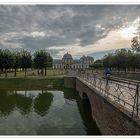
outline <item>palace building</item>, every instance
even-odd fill
[[[63,59],[54,59],[53,62],[53,68],[56,69],[84,69],[82,68],[86,69],[90,67],[88,66],[91,65],[95,62],[94,61],[93,57],[87,56],[82,56],[79,60],[75,60],[73,59],[71,54],[67,53],[61,58]]]

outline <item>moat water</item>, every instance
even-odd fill
[[[92,118],[90,105],[88,101],[82,101],[78,95],[76,91],[68,89],[60,90],[26,90],[28,91],[22,90],[1,90],[0,93],[0,135],[101,135],[101,134],[95,122]]]

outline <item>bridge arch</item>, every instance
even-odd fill
[[[84,92],[82,92],[82,98],[81,98],[84,104],[88,109],[89,111],[90,109],[89,113],[91,113],[87,115],[90,115],[92,116],[93,115],[92,112],[93,108],[92,104],[92,100],[89,95],[88,93]]]
[[[82,95],[82,99],[85,100],[89,100],[89,98],[86,92],[83,92]]]
[[[64,81],[66,86],[69,87],[70,83],[73,83],[73,80],[71,79],[75,79],[75,85],[70,86],[78,91],[82,101],[86,101],[85,99],[90,102],[90,106],[92,111],[92,118],[95,119],[95,120],[99,127],[102,134],[114,135],[118,134],[116,135],[132,135],[136,134],[136,135],[140,134],[140,125],[138,121],[135,120],[137,119],[133,119],[130,113],[124,109],[124,110],[121,109],[119,105],[115,103],[109,98],[103,97],[104,93],[97,88],[88,83],[88,78],[86,81],[82,76],[80,77],[65,77]],[[119,81],[117,82],[121,82],[123,81]]]

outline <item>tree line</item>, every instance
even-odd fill
[[[113,53],[106,55],[103,59],[103,66],[106,67],[117,69],[118,71],[122,70],[126,72],[127,70],[130,71],[130,70],[135,71],[136,69],[140,69],[140,53],[134,53],[133,51],[124,49],[120,49],[122,50],[116,50],[115,53]]]
[[[107,68],[114,69],[119,71],[121,70],[126,72],[127,70],[130,71],[130,70],[135,71],[136,69],[140,69],[140,53],[132,51],[133,50],[119,49],[115,51],[116,52],[110,53],[108,54],[103,57],[104,58],[100,60],[96,60],[94,64],[91,67],[96,69],[101,68]]]
[[[29,51],[25,50],[14,52],[7,49],[0,49],[0,77],[2,73],[5,73],[5,77],[7,77],[7,71],[9,70],[14,71],[14,76],[16,77],[18,68],[19,69],[22,69],[25,73],[25,78],[27,74],[27,69],[32,68],[37,69],[37,74],[41,73],[42,77],[44,74],[46,77],[47,73],[47,69],[48,67],[52,67],[53,59],[49,53],[47,51],[43,50],[39,50],[32,54]],[[42,72],[39,72],[40,71]]]
[[[95,61],[93,65],[89,66],[92,68],[98,69],[99,68],[106,68],[115,69],[119,71],[122,70],[126,72],[127,70],[131,70],[135,71],[136,69],[140,69],[140,30],[138,34],[138,35],[132,38],[131,43],[131,48],[133,48],[129,50],[123,49],[119,49],[112,53],[110,53],[107,55],[105,55],[103,59],[97,60]]]

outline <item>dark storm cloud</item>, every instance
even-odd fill
[[[30,48],[35,49],[42,48],[46,48],[50,46],[52,46],[63,45],[61,46],[66,45],[69,43],[71,43],[72,40],[71,39],[67,40],[69,39],[62,39],[58,37],[60,36],[56,37],[52,37],[44,38],[37,39],[39,38],[35,39],[37,38],[27,37],[19,40],[22,42],[24,42],[25,48]]]
[[[0,48],[14,47],[14,44],[18,48],[28,48],[32,50],[35,50],[39,48],[48,48],[52,46],[64,46],[71,45],[78,42],[81,46],[85,47],[88,45],[93,44],[97,41],[105,37],[110,31],[121,27],[127,23],[134,21],[139,15],[140,11],[140,5],[74,5],[23,5],[25,6],[8,5],[2,6],[1,4],[0,9]],[[59,52],[54,50],[54,54]]]

